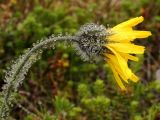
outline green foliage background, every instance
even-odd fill
[[[111,71],[106,63],[94,64],[84,62],[76,55],[72,48],[67,48],[63,45],[59,46],[54,50],[45,51],[42,57],[32,68],[29,72],[24,83],[19,90],[19,93],[17,97],[17,103],[11,113],[10,119],[23,120],[160,120],[160,81],[155,79],[154,75],[159,66],[160,31],[160,0],[80,0],[5,0],[1,0],[0,3],[0,80],[1,86],[3,85],[4,71],[6,67],[10,65],[9,62],[20,55],[36,41],[53,34],[65,33],[73,34],[78,30],[80,26],[86,23],[91,22],[102,24],[107,27],[111,27],[121,22],[134,17],[140,16],[144,16],[145,20],[142,24],[138,25],[138,29],[150,30],[153,34],[152,36],[144,41],[136,41],[146,46],[146,52],[144,56],[139,56],[140,60],[138,63],[130,63],[131,67],[142,80],[136,84],[130,83],[127,93],[121,92],[115,82]]]

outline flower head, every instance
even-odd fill
[[[133,30],[133,27],[142,22],[144,18],[141,16],[142,17],[137,17],[129,20],[125,22],[121,23],[114,27],[108,30],[107,32],[111,32],[111,35],[106,36],[106,43],[103,47],[107,48],[109,52],[106,52],[102,55],[104,55],[109,65],[112,70],[116,81],[122,90],[126,90],[125,86],[124,86],[123,82],[128,83],[128,80],[130,80],[134,82],[137,82],[139,79],[131,70],[128,66],[128,60],[137,61],[138,61],[138,58],[132,54],[143,54],[145,49],[143,46],[136,45],[131,41],[133,41],[137,38],[145,38],[151,35],[151,32],[147,31],[143,31]]]
[[[102,60],[98,58],[105,58],[105,59],[109,65],[113,72],[115,79],[119,86],[122,90],[126,90],[126,89],[123,82],[128,83],[129,79],[130,80],[136,83],[139,79],[132,71],[128,66],[128,60],[137,61],[138,61],[138,58],[134,55],[137,54],[143,54],[146,47],[142,46],[136,45],[132,42],[137,38],[145,38],[151,35],[151,31],[143,31],[133,30],[133,27],[140,23],[145,19],[141,16],[142,17],[137,17],[129,20],[125,22],[121,23],[116,26],[112,28],[108,28],[106,29],[103,25],[99,25],[92,23],[87,24],[83,25],[77,33],[76,36],[77,36],[77,40],[75,43],[77,51],[77,52],[81,57],[83,60],[90,61],[97,61]]]

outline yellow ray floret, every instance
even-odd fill
[[[126,89],[122,81],[126,82],[127,84],[129,79],[134,82],[137,82],[139,79],[128,67],[127,65],[126,70],[127,68],[130,72],[130,73],[127,77],[127,74],[123,73],[123,71],[120,66],[120,64],[115,60],[117,59],[113,57],[116,57],[112,55],[107,55],[108,57],[107,61],[109,65],[112,70],[116,81],[122,90],[125,90]]]
[[[105,39],[107,39],[107,43],[105,46],[106,48],[110,50],[110,52],[109,53],[105,53],[104,56],[108,59],[106,59],[113,72],[115,78],[117,83],[123,91],[124,90],[126,89],[123,83],[123,81],[128,84],[128,80],[130,80],[134,82],[137,82],[139,79],[131,70],[128,66],[128,60],[138,61],[138,58],[135,56],[129,54],[143,54],[145,49],[143,46],[135,45],[132,41],[137,38],[145,38],[151,35],[151,32],[149,31],[141,31],[133,30],[132,26],[133,27],[140,23],[145,19],[141,16],[142,17],[137,17],[129,20],[118,25],[112,28],[111,29],[112,34]]]
[[[108,63],[110,66],[113,72],[115,79],[117,83],[120,87],[122,90],[126,90],[126,89],[119,76],[117,72],[111,63]]]
[[[142,22],[144,18],[141,16],[142,17],[137,17],[129,20],[125,22],[119,24],[111,29],[111,32],[114,34],[112,35],[108,37],[107,36],[108,41],[121,42],[128,42],[132,41],[137,38],[145,38],[151,35],[151,32],[149,31],[137,31],[132,29],[132,27],[133,27],[138,24]]]
[[[140,31],[128,30],[120,29],[122,30],[117,30],[111,29],[111,30],[113,33],[113,35],[108,37],[108,39],[107,37],[108,41],[121,42],[128,42],[132,41],[137,38],[145,38],[151,35],[151,33],[147,31]]]
[[[130,28],[135,26],[143,21],[145,19],[141,16],[139,17],[137,17],[129,20],[121,23],[114,27],[112,28],[114,29],[125,28],[129,27]]]
[[[146,47],[136,45],[129,43],[111,43],[106,46],[109,47],[117,51],[124,53],[141,54],[145,53],[144,52],[144,48]]]
[[[138,57],[125,53],[119,53],[123,58],[127,60],[138,61],[139,60]]]

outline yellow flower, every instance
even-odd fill
[[[151,32],[147,31],[143,31],[133,30],[132,26],[133,27],[140,23],[145,19],[141,16],[142,17],[137,17],[129,20],[125,22],[119,24],[111,29],[111,35],[107,36],[107,42],[105,45],[106,48],[111,51],[109,53],[105,53],[104,56],[106,57],[106,61],[107,61],[112,70],[116,81],[122,90],[126,90],[125,85],[124,87],[123,81],[128,84],[128,80],[130,80],[134,82],[137,82],[139,79],[131,70],[128,66],[127,62],[129,61],[127,60],[138,61],[138,58],[130,54],[143,54],[145,49],[143,46],[135,45],[132,41],[137,38],[145,38],[151,35]]]

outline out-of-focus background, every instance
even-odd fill
[[[72,48],[67,48],[62,45],[58,46],[55,50],[45,50],[42,56],[42,59],[33,65],[28,74],[23,85],[19,88],[19,92],[16,104],[11,112],[10,119],[23,120],[160,120],[160,48],[160,0],[0,0],[0,87],[3,84],[4,70],[9,66],[11,61],[20,55],[35,42],[52,34],[67,33],[74,34],[79,28],[83,24],[91,22],[102,24],[107,27],[111,27],[121,22],[137,16],[143,16],[145,19],[143,23],[139,24],[136,28],[142,30],[147,30],[151,31],[153,35],[149,38],[136,41],[140,44],[146,46],[146,50],[144,55],[139,56],[140,61],[130,63],[130,66],[133,70],[140,78],[140,82],[134,84],[130,83],[127,88],[128,90],[126,94],[120,91],[107,64],[102,63],[100,64],[88,63],[81,60],[79,56],[77,56]]]

